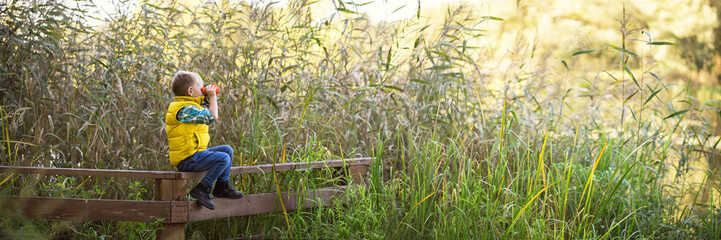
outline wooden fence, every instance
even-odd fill
[[[193,178],[202,178],[206,172],[148,171],[93,169],[55,168],[0,166],[0,173],[103,177],[134,178],[149,178],[155,180],[155,199],[139,201],[130,200],[62,198],[13,196],[0,196],[0,217],[119,221],[152,222],[162,219],[162,227],[156,231],[157,239],[184,239],[184,231],[187,222],[258,214],[282,211],[277,192],[245,195],[242,199],[213,199],[217,209],[211,210],[203,207],[195,201],[187,201],[187,180]],[[372,158],[355,158],[312,162],[308,163],[303,162],[275,164],[275,172],[281,172],[305,169],[318,169],[329,168],[340,169],[350,177],[346,184],[357,184],[363,182],[363,176],[367,171],[367,166],[371,164]],[[348,185],[306,190],[305,192],[280,192],[282,202],[286,210],[291,211],[300,208],[309,208],[328,203],[343,196]],[[236,175],[272,172],[274,165],[262,165],[231,167],[230,175]]]

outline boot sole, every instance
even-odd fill
[[[236,199],[240,199],[244,197],[244,195],[242,195],[238,197],[221,196],[214,195],[213,195],[214,197],[219,198],[223,198]]]
[[[195,195],[191,193],[191,197],[195,198],[198,203],[207,208],[214,211],[215,207],[214,205],[207,205],[203,203],[205,202],[203,202],[197,199],[199,199],[199,198],[195,196]]]

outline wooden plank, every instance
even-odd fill
[[[347,166],[366,165],[370,165],[372,161],[372,158],[357,158],[353,159],[342,159],[311,162],[299,162],[276,164],[276,172],[290,171],[304,169],[316,169],[329,167],[330,168],[335,168]],[[235,175],[259,173],[268,173],[272,172],[273,164],[263,164],[265,165],[240,166],[232,167],[230,171],[230,175]],[[182,176],[180,178],[184,179],[193,178],[202,178],[206,172],[181,172]]]
[[[78,176],[109,177],[145,178],[162,179],[178,179],[181,175],[179,172],[173,171],[154,171],[132,170],[93,169],[75,168],[56,168],[34,167],[3,166],[0,166],[0,173],[11,173],[30,174],[53,175]]]
[[[220,218],[251,215],[282,211],[282,209],[278,200],[277,193],[264,193],[262,194],[251,194],[239,199],[212,199],[216,206],[216,210],[210,210],[206,208],[194,201],[190,204],[189,209],[188,221],[197,221]],[[345,193],[346,186],[341,187],[323,188],[315,190],[308,190],[304,198],[293,192],[281,192],[283,202],[287,211],[297,210],[299,205],[299,201],[304,200],[300,207],[303,209],[315,207],[318,203],[323,204],[329,203],[333,199],[341,198]]]
[[[188,222],[188,215],[189,205],[193,202],[189,201],[171,201],[171,215],[170,219],[165,222],[174,223],[185,223]],[[182,225],[185,226],[184,224]]]
[[[161,179],[183,179],[204,177],[205,172],[188,172],[166,171],[125,170],[101,169],[69,168],[26,167],[14,166],[0,166],[0,173],[11,173],[30,174],[53,175],[78,176],[109,177],[144,178]],[[309,162],[299,162],[276,164],[276,171],[281,172],[302,169],[315,169],[328,167],[333,168],[348,166],[363,165],[371,165],[372,158],[368,158],[343,159]],[[233,175],[272,172],[272,164],[263,164],[265,165],[243,166],[231,167],[231,174]]]
[[[35,218],[58,219],[91,220],[124,221],[147,222],[153,222],[161,218],[169,219],[171,205],[169,201],[143,201],[121,200],[95,199],[56,198],[34,197],[19,197],[7,196],[5,197],[0,197],[0,216],[7,217],[16,217]]]

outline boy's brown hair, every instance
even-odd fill
[[[171,84],[171,88],[173,92],[176,96],[187,96],[188,88],[192,86],[196,80],[196,76],[199,80],[200,76],[196,73],[185,71],[178,71],[175,75]]]

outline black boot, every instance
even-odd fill
[[[243,197],[244,196],[242,192],[238,191],[237,191],[232,187],[230,185],[228,181],[222,181],[218,180],[215,185],[215,187],[212,192],[213,196],[217,197],[218,198],[224,198],[239,199]]]
[[[213,210],[215,209],[215,205],[212,201],[210,196],[211,190],[211,186],[209,186],[201,182],[200,181],[192,190],[191,188],[190,195],[195,198],[196,198],[199,203],[209,209]]]

